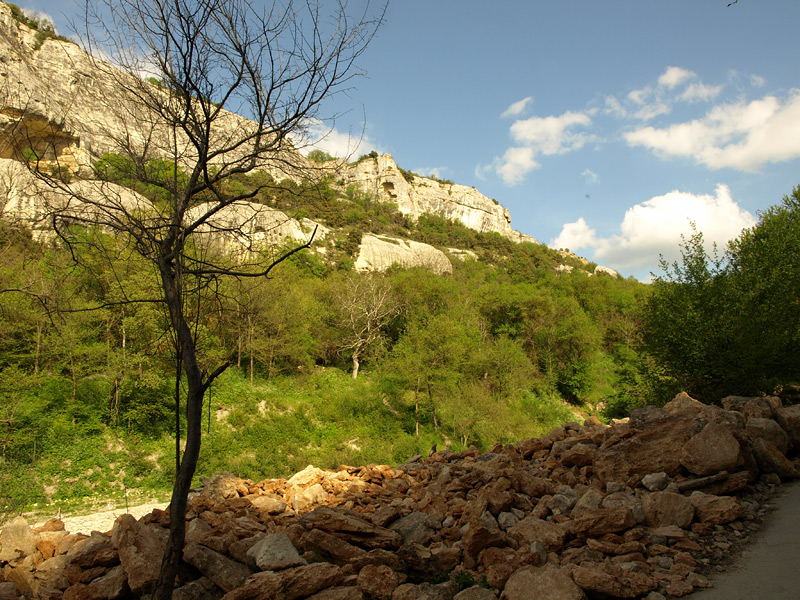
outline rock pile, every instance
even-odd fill
[[[633,411],[629,419],[606,427],[594,418],[557,427],[549,435],[506,446],[496,445],[489,453],[441,451],[425,459],[418,457],[401,466],[342,467],[336,472],[309,467],[289,479],[254,482],[225,475],[216,476],[189,500],[183,568],[174,595],[175,599],[274,600],[492,600],[612,598],[678,598],[710,583],[703,574],[758,525],[764,490],[798,474],[797,467],[786,455],[800,449],[800,406],[783,407],[779,398],[725,398],[723,408],[703,405],[682,393],[663,408],[649,407]],[[109,533],[68,534],[57,519],[34,531],[19,518],[0,534],[0,598],[107,599],[141,598],[156,580],[169,525],[169,512],[156,510],[139,520],[122,515]]]

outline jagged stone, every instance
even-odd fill
[[[645,496],[642,503],[646,522],[650,527],[657,528],[668,526],[676,526],[684,529],[690,525],[694,517],[694,507],[689,499],[680,494],[669,492],[655,492]]]
[[[301,521],[307,529],[318,528],[329,533],[335,533],[352,543],[370,549],[377,548],[398,549],[402,542],[401,536],[395,532],[368,522],[360,517],[342,510],[329,507],[320,507],[303,517]]]
[[[783,479],[792,479],[798,477],[798,471],[794,464],[788,459],[771,443],[761,438],[756,438],[752,443],[752,450],[757,463],[760,470],[765,473],[774,473]]]
[[[785,455],[789,448],[790,442],[788,434],[784,431],[778,423],[770,418],[749,418],[746,423],[746,436],[751,442],[757,438],[767,441],[774,445],[781,453]]]
[[[364,594],[371,598],[378,600],[389,600],[395,590],[401,582],[400,575],[385,565],[365,565],[358,574],[357,585],[358,589]]]
[[[736,498],[725,496],[714,496],[695,491],[689,498],[695,509],[697,517],[700,522],[718,525],[730,522],[739,518],[742,514],[742,509],[741,502]]]
[[[221,554],[209,548],[193,543],[184,545],[183,556],[184,561],[196,568],[225,592],[229,592],[241,586],[252,573],[248,567]]]
[[[15,517],[0,533],[0,562],[11,562],[16,560],[33,554],[36,550],[36,539],[33,531],[23,517]]]
[[[150,587],[157,581],[166,544],[165,534],[162,535],[163,530],[140,523],[130,514],[125,514],[120,517],[115,524],[112,534],[111,539],[119,554],[119,558],[127,576],[129,585],[132,591],[136,592]]]
[[[732,471],[741,460],[741,452],[739,442],[727,428],[715,422],[711,422],[695,435],[683,446],[680,456],[680,463],[694,474],[702,476],[710,475],[724,470]]]
[[[524,567],[514,572],[507,582],[500,600],[527,600],[531,598],[547,598],[551,600],[585,600],[586,596],[581,589],[572,579],[567,571],[555,565],[549,564],[540,567]]]
[[[254,544],[247,553],[253,560],[258,568],[262,570],[266,570],[275,571],[306,564],[305,560],[301,558],[293,544],[285,534],[272,534],[264,537]]]

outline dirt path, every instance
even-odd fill
[[[123,514],[129,513],[138,519],[156,508],[163,509],[169,504],[166,502],[151,502],[126,509],[122,507],[115,509],[98,512],[86,515],[69,517],[62,517],[67,532],[74,533],[83,533],[88,535],[93,531],[107,532],[110,531],[117,517]],[[43,519],[35,525],[42,525],[47,519]]]
[[[712,578],[713,588],[693,593],[689,597],[693,600],[795,600],[800,597],[800,506],[800,481],[785,485],[770,501],[775,507],[762,528],[736,561],[729,565],[724,573]]]

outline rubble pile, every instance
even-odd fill
[[[783,407],[779,397],[727,397],[721,407],[704,405],[681,393],[663,408],[649,407],[632,411],[630,418],[607,427],[594,418],[557,427],[549,435],[495,448],[483,455],[473,448],[456,454],[447,450],[394,467],[379,465],[323,470],[310,466],[287,480],[246,481],[230,475],[217,475],[189,499],[184,560],[174,599],[229,600],[520,600],[533,597],[560,599],[681,597],[710,584],[706,575],[758,526],[769,491],[784,480],[798,477],[797,465],[789,459],[800,447],[800,406]],[[0,599],[108,600],[144,597],[155,583],[169,527],[169,512],[156,510],[139,520],[123,514],[109,533],[69,534],[56,518],[34,530],[20,517],[0,532]]]

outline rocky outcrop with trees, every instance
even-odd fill
[[[779,397],[727,397],[720,406],[704,405],[681,393],[662,408],[650,407],[634,410],[628,418],[606,427],[594,418],[557,427],[549,435],[503,446],[499,444],[486,453],[439,451],[395,467],[375,465],[324,470],[310,466],[288,479],[255,482],[224,474],[213,477],[189,499],[183,560],[173,597],[236,600],[276,599],[353,600],[443,600],[548,598],[552,599],[681,597],[710,584],[707,574],[755,531],[764,512],[762,501],[780,481],[798,477],[797,452],[800,447],[800,405],[784,407]],[[139,520],[123,514],[109,533],[69,534],[57,518],[34,530],[20,517],[0,533],[0,598],[103,599],[142,598],[155,583],[169,524],[169,511],[156,510]]]

